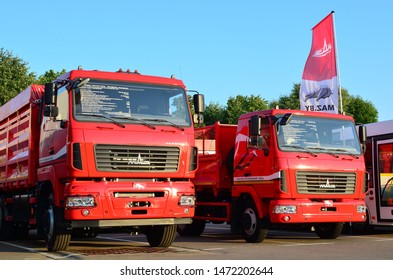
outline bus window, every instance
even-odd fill
[[[393,179],[391,180],[393,176],[393,143],[386,143],[378,145],[378,161],[380,177],[381,187],[381,206],[393,206]]]

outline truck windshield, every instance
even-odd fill
[[[319,153],[327,153],[337,157],[340,154],[347,154],[355,156],[355,157],[361,155],[361,150],[358,138],[354,124],[350,121],[337,119],[323,118],[293,115],[290,121],[285,125],[281,125],[277,121],[277,137],[280,150],[285,151],[303,151],[315,155]]]
[[[171,125],[177,127],[185,127],[191,125],[188,103],[184,89],[180,87],[162,86],[111,81],[103,81],[91,80],[79,88],[74,89],[73,94],[73,114],[75,119],[79,121],[109,122],[114,123],[114,120],[119,123],[138,123],[149,124],[153,126],[164,125]]]

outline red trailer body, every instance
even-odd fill
[[[196,129],[196,143],[199,149],[199,167],[193,181],[196,187],[197,199],[196,215],[193,224],[179,227],[179,232],[184,235],[196,235],[202,233],[206,222],[220,223],[225,222],[230,223],[234,232],[241,232],[248,242],[261,242],[266,236],[268,227],[275,225],[313,225],[318,235],[323,238],[336,238],[341,232],[344,222],[356,222],[365,220],[365,211],[366,175],[362,151],[352,117],[325,113],[275,109],[244,114],[239,118],[238,125],[228,125],[216,123],[215,125]]]
[[[143,75],[136,73],[74,70],[67,73],[45,86],[32,85],[0,108],[0,240],[25,237],[31,229],[37,229],[39,236],[46,240],[48,250],[65,250],[69,244],[72,235],[82,234],[95,235],[102,228],[116,230],[123,229],[145,233],[151,246],[169,246],[176,236],[176,225],[190,223],[194,213],[194,187],[190,179],[194,177],[197,163],[194,131],[185,87],[181,80]]]

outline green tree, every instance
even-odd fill
[[[57,72],[53,70],[47,71],[37,79],[35,73],[29,71],[28,63],[24,61],[20,58],[12,54],[12,52],[0,48],[0,105],[2,105],[14,97],[22,91],[32,84],[44,84],[48,82],[52,81],[67,71],[65,69]]]
[[[253,95],[247,96],[238,95],[235,97],[230,97],[227,102],[227,104],[224,122],[230,124],[237,124],[238,119],[240,115],[245,113],[250,112],[266,109],[268,108],[268,101],[262,97]]]
[[[343,105],[344,109],[344,112],[348,115],[350,115],[355,119],[356,123],[360,123],[365,124],[375,122],[379,121],[378,120],[378,112],[374,105],[369,101],[364,100],[364,99],[359,96],[350,96],[347,101],[345,105]]]
[[[221,105],[217,102],[211,102],[206,106],[204,114],[204,119],[205,125],[211,125],[215,123],[217,121],[223,122],[225,121],[226,111],[225,107]]]
[[[280,96],[278,100],[274,100],[269,103],[269,108],[275,108],[277,107],[283,109],[300,109],[300,102],[299,97],[300,87],[300,83],[294,83],[293,86],[291,93],[288,96],[284,95]]]
[[[34,73],[29,73],[28,64],[18,57],[13,55],[12,52],[0,48],[0,105],[4,104],[26,88],[36,80],[36,77]]]
[[[191,112],[191,114],[194,114],[195,112],[193,101],[193,96],[188,94],[187,96]]]
[[[66,70],[64,69],[61,71],[55,72],[55,71],[51,69],[52,70],[47,71],[37,79],[36,83],[39,84],[43,85],[46,83],[48,83],[54,80],[58,77],[66,73]]]

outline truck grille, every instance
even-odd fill
[[[121,171],[126,172],[134,171],[135,172],[148,172],[152,171],[167,172],[173,172],[177,171],[178,167],[180,151],[178,147],[160,147],[138,146],[112,145],[95,145],[95,154],[97,170],[102,171],[117,172]]]
[[[341,194],[352,194],[355,192],[356,180],[356,174],[352,173],[318,172],[297,171],[296,175],[297,187],[299,194],[330,194],[334,193]]]

